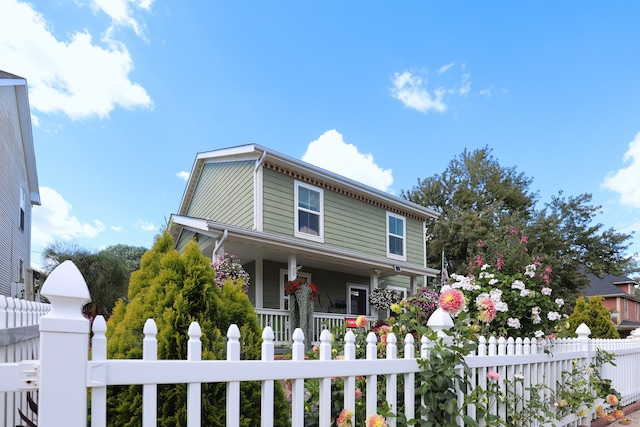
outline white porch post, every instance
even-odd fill
[[[71,261],[67,260],[58,266],[49,276],[42,287],[42,294],[51,301],[51,311],[40,319],[40,346],[39,407],[38,426],[43,427],[55,427],[59,426],[76,427],[86,427],[87,419],[87,392],[86,377],[90,323],[82,314],[82,308],[91,298],[85,281],[78,269]]]
[[[263,269],[263,259],[258,257],[255,261],[255,275],[253,279],[255,286],[255,308],[264,308],[264,292]]]
[[[370,279],[370,294],[375,288],[376,290],[379,286],[379,272],[376,268],[371,270]],[[378,318],[378,311],[373,305],[369,304],[371,317]]]
[[[415,295],[417,288],[417,277],[415,276],[411,276],[410,279],[410,287],[409,291],[410,291],[409,295]],[[426,277],[428,276],[424,276],[425,278],[424,286],[425,284],[426,286]]]
[[[297,259],[295,254],[289,254],[288,259],[288,280],[295,280],[297,277]]]

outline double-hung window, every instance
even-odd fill
[[[406,222],[405,218],[390,212],[387,212],[387,257],[404,261],[406,260]]]
[[[320,242],[324,242],[323,190],[298,181],[295,181],[295,236]]]

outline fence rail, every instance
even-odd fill
[[[382,392],[392,411],[401,410],[408,420],[418,415],[415,398],[420,365],[418,359],[428,357],[431,344],[425,337],[416,343],[413,336],[399,337],[389,333],[382,353],[375,333],[368,333],[364,352],[356,349],[356,340],[351,330],[345,336],[343,357],[338,361],[332,353],[333,344],[329,332],[325,330],[319,335],[318,360],[305,360],[304,337],[300,329],[292,333],[291,360],[273,360],[278,332],[272,326],[264,328],[261,360],[240,360],[240,334],[237,326],[231,324],[227,333],[227,360],[201,360],[201,327],[193,322],[187,332],[188,338],[187,360],[157,360],[158,330],[152,318],[144,324],[142,360],[107,360],[106,322],[100,315],[93,322],[90,360],[88,349],[90,322],[81,315],[81,308],[89,299],[87,288],[79,272],[71,262],[64,262],[49,276],[42,292],[52,303],[50,311],[39,319],[40,352],[38,361],[23,362],[24,352],[0,364],[0,391],[8,391],[3,402],[7,414],[20,402],[6,400],[6,396],[32,388],[40,392],[38,427],[60,426],[81,427],[87,426],[88,396],[91,392],[91,426],[99,427],[107,426],[107,387],[118,385],[142,385],[142,427],[157,425],[158,387],[162,384],[187,384],[187,423],[188,427],[201,425],[202,383],[226,383],[226,426],[239,426],[241,417],[240,384],[245,381],[260,381],[261,426],[273,426],[275,390],[284,379],[290,384],[291,419],[293,426],[305,426],[305,387],[312,381],[319,381],[317,414],[320,427],[333,423],[331,392],[333,378],[344,378],[344,397],[341,403],[344,408],[355,408],[357,398],[357,381],[364,381],[363,398],[367,416],[376,413],[378,406],[378,391]],[[464,358],[471,371],[469,379],[473,386],[487,387],[489,371],[495,371],[503,378],[512,378],[517,374],[524,378],[524,387],[511,392],[527,398],[526,387],[542,383],[553,393],[563,372],[576,365],[587,366],[592,362],[598,347],[616,354],[616,368],[604,367],[603,373],[622,394],[622,403],[634,402],[640,394],[640,339],[618,340],[592,340],[588,338],[589,330],[578,329],[579,338],[556,340],[552,346],[534,339],[481,339],[477,352]],[[559,427],[581,425],[591,421],[592,412],[583,417],[569,416],[555,424]],[[450,326],[446,318],[432,317],[429,324],[437,330]],[[495,404],[492,412],[504,415],[506,408]],[[467,415],[475,417],[474,406],[469,406]],[[356,353],[367,354],[363,359],[356,359]],[[394,427],[395,419],[389,418],[388,425]],[[461,402],[464,396],[460,390],[457,397]],[[359,419],[353,425],[361,425],[365,420]],[[281,322],[273,320],[277,329]]]

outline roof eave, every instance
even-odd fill
[[[400,206],[404,210],[424,219],[436,219],[441,215],[436,210],[422,206],[334,173],[310,164],[271,150],[256,144],[249,144],[240,146],[198,153],[182,200],[180,205],[179,214],[186,215],[186,206],[189,202],[203,165],[208,161],[213,160],[238,159],[257,160],[265,156],[266,161],[301,171],[320,180],[331,182],[338,186],[349,188],[370,198],[378,200],[391,205]]]

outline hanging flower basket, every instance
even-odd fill
[[[315,285],[307,282],[306,278],[297,278],[287,282],[284,290],[285,294],[290,296],[289,304],[291,328],[292,331],[297,328],[301,328],[304,334],[305,340],[305,349],[311,350],[311,343],[313,339],[313,325],[314,303],[315,298],[320,295]]]

